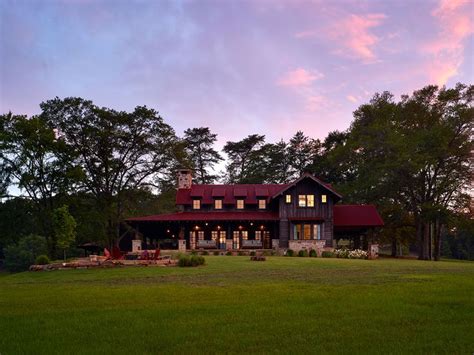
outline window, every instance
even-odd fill
[[[222,200],[218,199],[214,201],[214,208],[217,209],[222,209]]]
[[[299,195],[298,198],[298,206],[301,207],[306,207],[306,195]]]
[[[238,199],[236,205],[237,209],[244,209],[244,200],[242,199]]]
[[[321,195],[321,202],[323,203],[327,203],[327,195]]]
[[[193,202],[193,209],[200,209],[200,200],[198,199],[194,199]]]
[[[261,240],[261,236],[262,232],[260,231],[255,231],[255,240],[259,241]]]
[[[321,238],[321,233],[322,225],[320,224],[314,224],[313,227],[313,239],[320,240]]]
[[[265,209],[266,207],[266,200],[262,199],[261,198],[258,202],[258,208],[261,209]]]
[[[291,195],[287,194],[285,197],[285,201],[287,204],[291,203]]]
[[[302,225],[301,224],[297,224],[295,225],[294,234],[294,239],[296,240],[300,240],[301,238],[301,230]]]
[[[314,207],[314,195],[298,195],[298,206],[301,207]]]

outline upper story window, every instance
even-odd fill
[[[236,208],[239,209],[244,209],[244,200],[242,199],[237,199],[236,204]]]
[[[298,195],[298,206],[301,207],[314,207],[314,195]]]
[[[327,203],[327,195],[321,195],[321,202],[323,203]]]
[[[301,207],[306,207],[306,195],[298,195],[298,206]]]
[[[217,209],[222,209],[222,200],[220,199],[218,199],[214,201],[214,208]]]
[[[261,209],[266,209],[266,200],[262,199],[261,198],[258,202],[258,208]]]
[[[289,194],[288,193],[285,197],[285,202],[288,204],[292,202],[291,199],[291,195]]]
[[[201,201],[198,199],[194,199],[193,202],[193,206],[192,204],[194,210],[200,209],[201,205]]]

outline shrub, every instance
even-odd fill
[[[195,250],[193,250],[193,252],[192,250],[190,254],[193,255],[198,255],[198,252]]]
[[[208,251],[204,251],[200,254],[203,255],[209,255],[209,252]]]
[[[231,251],[227,251],[226,254],[228,256],[232,256],[232,252]]]
[[[35,259],[40,255],[47,253],[46,238],[36,235],[30,235],[24,237],[19,240],[18,244],[10,244],[4,248],[4,252],[5,260],[4,264],[6,269],[13,272],[28,270],[29,266],[35,263]]]
[[[238,254],[238,256],[243,256],[246,254],[242,251],[239,251]]]
[[[348,250],[344,248],[340,249],[336,249],[335,252],[335,256],[338,258],[348,258],[349,256],[349,250]]]
[[[288,249],[286,253],[286,256],[293,257],[295,253],[294,252],[292,249]]]
[[[365,259],[368,257],[368,253],[366,251],[359,249],[355,249],[357,250],[350,251],[348,257],[351,259]]]
[[[213,252],[214,257],[215,256],[218,256],[219,254],[219,250],[218,252],[217,250]]]
[[[317,257],[317,252],[315,251],[317,250],[311,249],[309,253],[309,256],[312,257]]]
[[[321,256],[324,258],[330,258],[334,257],[334,253],[330,251],[323,251]]]
[[[252,251],[248,254],[251,256],[256,256],[256,252],[254,251]]]
[[[46,265],[50,263],[48,256],[43,254],[38,256],[35,261],[35,264],[40,265]]]
[[[308,255],[308,251],[305,249],[303,249],[298,252],[298,257],[307,257]]]
[[[178,261],[178,265],[181,267],[194,267],[196,266],[205,264],[205,258],[201,256],[195,255],[187,256],[189,255],[181,255]]]

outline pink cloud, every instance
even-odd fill
[[[429,62],[424,69],[427,73],[429,80],[439,85],[444,85],[451,78],[457,75],[464,60],[464,41],[474,32],[472,15],[473,7],[473,3],[465,0],[442,0],[431,14],[436,19],[439,29],[439,31],[436,38],[422,47],[421,51],[429,57]]]
[[[312,30],[303,31],[295,34],[295,37],[300,39],[304,38],[317,37],[323,36],[336,44],[338,48],[336,53],[361,59],[365,62],[372,62],[376,60],[375,49],[376,44],[379,42],[380,38],[371,31],[371,29],[380,26],[385,19],[387,15],[379,13],[371,13],[373,14],[359,15],[352,14],[334,23],[334,25],[324,30],[320,30],[316,31]]]
[[[278,86],[295,87],[304,87],[309,86],[316,80],[321,79],[325,75],[316,71],[309,71],[305,69],[301,68],[297,68],[297,69],[286,72],[277,82]]]
[[[350,101],[354,103],[356,103],[358,101],[356,97],[352,95],[348,95],[346,98]]]

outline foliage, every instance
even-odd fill
[[[205,255],[205,256],[209,255],[209,252],[205,250],[201,252],[201,255]]]
[[[209,127],[201,127],[199,128],[194,128],[185,130],[183,139],[185,144],[186,151],[194,169],[194,174],[193,179],[199,184],[210,184],[214,182],[217,176],[210,173],[214,166],[223,159],[217,151],[213,147],[217,139],[217,135],[211,133]]]
[[[317,253],[316,250],[312,249],[309,251],[309,257],[317,257]]]
[[[50,264],[50,260],[47,255],[42,254],[37,257],[36,256],[35,263],[37,265],[45,265]]]
[[[298,257],[308,257],[308,251],[305,249],[301,249],[303,250],[299,250],[298,255]]]
[[[254,251],[250,251],[249,256],[255,256],[256,254],[256,252]]]
[[[331,258],[335,256],[335,254],[333,252],[329,251],[323,251],[321,255],[324,258]]]
[[[226,177],[226,182],[231,184],[254,183],[261,183],[265,177],[262,174],[262,169],[259,168],[262,160],[262,147],[264,143],[265,137],[264,135],[253,134],[237,142],[228,141],[222,150],[228,155],[228,163],[226,167],[227,172]]]
[[[213,255],[216,256],[218,256],[220,254],[219,251],[215,250],[214,252],[213,250]]]
[[[348,249],[342,248],[341,249],[337,249],[334,251],[334,255],[338,258],[348,258],[349,256],[350,251]]]
[[[5,261],[4,264],[6,269],[14,272],[27,270],[30,265],[34,264],[36,258],[39,256],[47,253],[47,244],[45,238],[37,235],[32,234],[21,238],[18,242],[9,245],[4,248]]]
[[[201,256],[195,255],[190,255],[192,256],[186,255],[181,255],[178,260],[178,265],[181,267],[193,267],[206,264],[205,263],[205,258]]]
[[[52,217],[52,223],[54,240],[59,248],[64,251],[64,259],[66,259],[66,251],[72,244],[75,240],[76,236],[75,228],[76,230],[76,222],[74,218],[70,215],[69,210],[67,205],[61,207],[54,210]]]
[[[231,251],[227,251],[225,255],[228,256],[232,256],[232,252]]]
[[[291,157],[289,167],[290,180],[299,178],[304,172],[306,172],[315,159],[320,155],[321,143],[317,140],[312,139],[304,134],[302,131],[298,131],[289,141],[288,150],[287,155]]]
[[[367,251],[366,251],[359,249],[354,249],[356,250],[351,250],[348,255],[348,258],[353,259],[367,259],[368,255]]]
[[[295,255],[295,254],[294,250],[290,249],[287,250],[285,255],[291,257]]]

